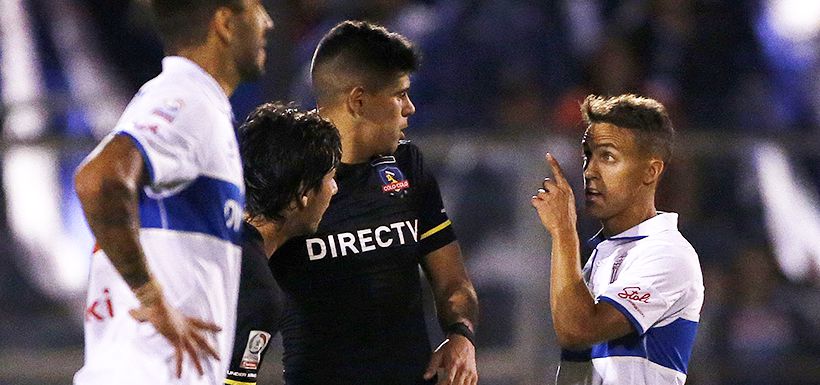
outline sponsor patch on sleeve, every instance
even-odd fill
[[[248,341],[239,368],[257,370],[261,359],[261,354],[269,342],[271,335],[267,332],[256,330],[252,330],[249,334]]]

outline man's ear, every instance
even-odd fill
[[[646,169],[645,175],[643,180],[644,184],[648,185],[653,184],[657,184],[665,168],[665,164],[663,160],[655,157],[649,159],[648,167]]]
[[[303,194],[300,198],[298,202],[299,202],[299,208],[302,209],[306,208],[308,204],[309,200],[309,198],[307,194]]]
[[[212,29],[220,40],[225,43],[228,43],[232,41],[234,37],[234,29],[235,25],[234,16],[234,11],[227,7],[223,6],[217,8],[211,21]]]
[[[364,89],[360,86],[356,86],[347,93],[345,103],[349,112],[350,112],[352,116],[357,117],[361,116],[363,111],[364,102],[365,94]]]

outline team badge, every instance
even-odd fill
[[[271,335],[267,332],[256,330],[252,330],[249,335],[248,342],[240,364],[240,368],[245,369],[251,369],[256,370],[261,360],[261,353],[267,345],[270,339]]]
[[[614,261],[611,274],[610,283],[610,284],[614,283],[617,279],[620,271],[621,266],[626,256],[626,254],[622,254],[617,256]]]
[[[376,170],[382,184],[381,187],[381,191],[392,196],[402,197],[406,194],[407,190],[410,186],[410,183],[399,169],[394,156],[383,156],[372,161],[371,164]]]

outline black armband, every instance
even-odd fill
[[[457,322],[450,325],[444,330],[446,335],[455,334],[461,335],[468,339],[475,348],[474,334],[466,324],[462,322]]]

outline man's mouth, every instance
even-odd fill
[[[586,188],[584,191],[587,199],[593,199],[593,198],[601,196],[602,194],[599,190],[592,188]]]

